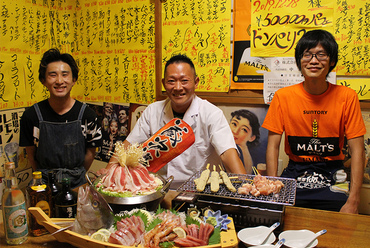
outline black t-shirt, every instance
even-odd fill
[[[82,133],[85,138],[85,142],[86,148],[100,147],[102,143],[102,139],[101,126],[97,119],[96,113],[90,108],[87,105],[82,118],[81,125],[81,129]],[[39,120],[36,113],[34,106],[32,106],[25,110],[21,118],[20,125],[20,146],[32,146],[38,143],[38,137],[35,137],[35,130],[39,130]],[[44,121],[55,122],[64,122],[73,121],[77,120],[80,110],[82,106],[82,102],[76,100],[74,106],[66,113],[62,115],[57,114],[50,106],[48,100],[44,100],[38,103],[42,116]]]

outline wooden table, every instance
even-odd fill
[[[324,229],[328,230],[326,234],[318,238],[319,242],[316,248],[361,248],[370,247],[370,216],[364,215],[348,214],[328,211],[308,209],[293,207],[286,207],[284,219],[284,230],[294,230],[307,229],[316,232]]]
[[[316,232],[322,229],[327,229],[327,233],[319,238],[319,243],[317,248],[361,248],[370,247],[370,216],[364,215],[347,214],[327,211],[308,209],[293,207],[286,207],[284,218],[284,230],[296,230],[307,229]],[[49,235],[38,237],[29,237],[28,241],[19,247],[36,248],[67,248],[74,247],[66,243],[60,243]],[[1,216],[0,225],[0,247],[7,247],[5,240],[4,229]],[[171,207],[170,201],[176,194],[176,192],[170,192],[166,196],[164,206]]]

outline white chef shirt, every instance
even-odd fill
[[[195,96],[191,104],[185,114],[183,119],[193,130],[195,136],[195,140],[194,144],[181,154],[175,158],[156,173],[166,178],[172,174],[174,177],[173,185],[178,185],[187,179],[196,172],[201,170],[209,163],[216,166],[221,165],[221,160],[219,156],[227,150],[231,148],[237,149],[229,124],[221,109],[207,101]],[[142,143],[148,139],[167,123],[174,118],[170,99],[167,98],[166,100],[155,102],[149,105],[143,112],[127,139],[131,144]]]

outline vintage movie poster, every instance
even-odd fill
[[[240,158],[246,168],[252,166],[259,171],[259,174],[266,175],[266,150],[267,146],[268,130],[261,127],[266,115],[268,108],[267,106],[258,107],[242,106],[237,107],[233,106],[219,106],[223,111],[225,116],[228,121],[237,146]]]
[[[129,127],[129,106],[115,104],[107,102],[104,102],[102,107],[101,105],[88,104],[90,108],[91,108],[96,112],[98,117],[98,121],[101,123],[102,137],[103,140],[101,148],[96,153],[95,159],[101,160],[107,163],[114,151],[116,141],[124,141],[128,135],[130,130]]]

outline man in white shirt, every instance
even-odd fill
[[[171,187],[178,186],[196,172],[204,169],[207,163],[214,165],[223,164],[226,170],[231,173],[246,174],[246,171],[239,157],[233,136],[228,123],[222,111],[214,105],[196,96],[195,91],[199,83],[199,77],[197,77],[193,62],[186,55],[175,55],[167,61],[162,82],[168,96],[166,100],[156,102],[149,105],[144,111],[133,129],[124,142],[125,147],[131,144],[142,143],[148,139],[167,123],[174,118],[180,118],[192,127],[195,137],[195,142],[186,150],[158,171],[158,174],[166,178],[171,175],[175,176]]]

